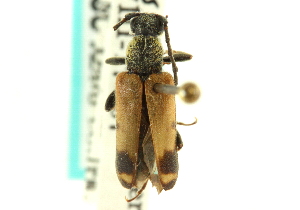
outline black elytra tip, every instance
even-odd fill
[[[173,179],[173,180],[169,182],[166,184],[161,184],[163,185],[163,189],[165,190],[169,190],[173,188],[175,186],[177,179]]]
[[[164,174],[177,173],[178,171],[179,166],[178,165],[178,158],[177,151],[175,150],[173,151],[166,151],[162,159],[159,160],[158,166],[160,170],[160,172]]]
[[[129,183],[124,180],[119,178],[119,180],[122,186],[127,189],[131,189],[132,187],[132,183]]]
[[[119,174],[123,174],[121,173],[129,174],[129,175],[133,174],[135,169],[133,161],[130,158],[128,152],[124,151],[117,151],[116,156],[116,169],[118,173]]]

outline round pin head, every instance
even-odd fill
[[[201,92],[198,86],[194,83],[188,82],[181,86],[179,93],[180,97],[184,102],[189,103],[193,103],[197,101],[200,97],[201,96]]]

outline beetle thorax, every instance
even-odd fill
[[[135,36],[129,44],[127,48],[126,57],[127,68],[129,72],[141,75],[157,73],[162,71],[163,59],[163,50],[162,46],[157,37],[140,35],[139,36]]]

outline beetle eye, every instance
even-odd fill
[[[157,17],[157,22],[156,23],[158,31],[157,32],[158,34],[162,34],[162,33],[164,30],[164,25],[163,20],[159,17],[158,19]]]
[[[135,33],[135,30],[137,17],[136,17],[132,19],[130,23],[130,25],[132,33]]]

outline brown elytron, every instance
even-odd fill
[[[172,189],[176,182],[178,175],[178,160],[177,151],[183,146],[181,138],[176,129],[176,116],[175,99],[174,95],[155,92],[153,88],[155,84],[177,85],[177,69],[175,61],[184,61],[192,59],[191,55],[180,51],[176,52],[171,49],[166,18],[157,14],[139,13],[129,13],[113,28],[116,30],[125,22],[131,19],[131,27],[134,37],[128,45],[126,54],[126,58],[118,57],[109,58],[105,61],[112,65],[116,65],[127,64],[127,72],[118,73],[116,80],[116,90],[111,93],[106,102],[105,107],[106,111],[111,111],[115,106],[116,112],[116,146],[116,170],[120,182],[126,189],[137,188],[138,192],[136,196],[126,201],[133,201],[144,189],[149,179],[156,188],[159,194],[163,189],[166,190]],[[168,48],[168,56],[164,56],[164,51],[157,37],[165,31],[166,40]],[[171,74],[162,71],[162,65],[171,63],[173,68],[174,80]]]

